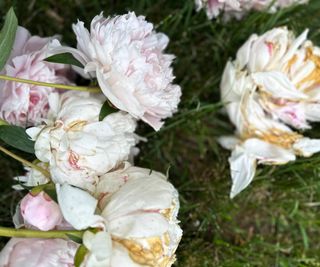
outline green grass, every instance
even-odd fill
[[[148,167],[165,172],[170,167],[170,181],[179,189],[181,204],[180,217],[184,235],[177,253],[178,260],[175,266],[199,267],[216,266],[232,267],[243,266],[320,266],[320,155],[305,159],[301,159],[294,163],[279,167],[260,167],[254,182],[242,193],[233,200],[229,200],[230,179],[229,168],[227,160],[229,152],[222,149],[216,142],[216,137],[224,133],[232,133],[232,126],[221,110],[219,99],[219,83],[224,66],[229,57],[233,57],[241,44],[254,32],[261,33],[275,26],[287,25],[298,34],[305,28],[310,28],[310,37],[315,43],[320,45],[320,1],[313,0],[310,5],[286,9],[275,14],[253,13],[241,21],[231,21],[225,24],[218,20],[209,22],[203,12],[195,13],[193,0],[181,0],[89,1],[85,0],[71,1],[62,0],[10,1],[5,0],[0,3],[2,15],[12,4],[15,8],[20,24],[31,30],[33,34],[46,35],[61,34],[65,42],[71,44],[75,43],[70,24],[78,18],[89,23],[93,16],[103,10],[105,14],[123,13],[132,10],[144,15],[172,39],[168,50],[176,55],[175,67],[176,81],[183,87],[183,95],[179,113],[169,120],[160,132],[154,133],[149,127],[142,125],[139,130],[140,135],[148,136],[149,142],[141,145],[141,153],[136,165]],[[0,172],[2,177],[0,203],[0,225],[9,225],[19,193],[13,193],[8,186],[12,183],[11,177],[22,171],[16,164],[9,164],[9,160],[2,158]],[[307,134],[320,138],[319,126]]]

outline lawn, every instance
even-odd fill
[[[117,0],[110,1],[86,0],[40,0],[14,1],[2,0],[0,4],[2,16],[12,4],[19,19],[19,24],[27,28],[34,34],[43,36],[62,35],[64,42],[74,46],[75,41],[71,26],[78,18],[89,24],[93,16],[103,11],[105,15],[120,14],[131,11],[144,15],[156,25],[157,30],[166,33],[171,39],[168,51],[176,55],[175,66],[176,83],[180,84],[184,93],[177,113],[165,125],[157,134],[149,126],[141,125],[138,133],[148,138],[148,142],[140,144],[141,151],[136,161],[136,165],[170,173],[170,180],[179,190],[181,203],[180,218],[184,236],[177,252],[177,261],[175,266],[196,267],[221,266],[225,267],[250,266],[320,266],[320,155],[316,155],[311,158],[300,159],[294,163],[279,167],[260,167],[252,184],[242,193],[231,201],[228,197],[231,183],[228,162],[229,152],[221,148],[215,139],[222,134],[231,133],[233,129],[219,102],[219,83],[224,66],[229,57],[234,57],[239,46],[253,33],[261,33],[276,26],[286,25],[298,34],[306,28],[310,29],[309,39],[320,45],[320,0],[312,0],[309,5],[286,9],[274,14],[252,13],[240,22],[234,20],[224,23],[220,20],[209,21],[203,12],[195,13],[193,0]],[[23,172],[21,167],[2,155],[0,159],[1,188],[0,205],[0,225],[10,226],[16,203],[21,198],[22,193],[11,191],[12,177]],[[319,126],[315,125],[307,135],[320,138]]]

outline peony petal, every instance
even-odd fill
[[[245,43],[245,44],[241,46],[237,53],[236,57],[238,66],[236,66],[240,69],[243,69],[248,63],[250,58],[252,55],[252,44],[258,39],[258,35],[256,34],[252,34],[249,38]]]
[[[123,110],[128,112],[135,117],[143,116],[144,112],[143,107],[139,104],[137,100],[132,93],[133,89],[130,83],[125,81],[125,77],[121,76],[121,75],[114,72],[112,75],[112,80],[111,78],[107,79],[103,73],[98,69],[96,73],[97,77],[101,89],[111,103],[117,107],[118,109]]]
[[[112,220],[109,225],[109,230],[112,234],[112,235],[123,239],[140,238],[144,238],[157,236],[161,236],[168,231],[169,225],[167,220],[162,214],[155,212],[150,212],[138,211],[133,214],[128,215],[119,217]]]
[[[294,143],[293,148],[298,154],[305,157],[309,157],[316,153],[320,151],[320,139],[300,138],[302,139],[300,139]]]
[[[110,221],[119,217],[127,215],[133,212],[146,211],[158,211],[170,208],[172,204],[172,201],[175,190],[171,184],[164,180],[154,177],[142,176],[135,179],[131,179],[121,187],[121,188],[118,192],[114,193],[109,202],[101,214]]]
[[[253,157],[257,159],[259,163],[268,164],[284,164],[290,161],[294,161],[296,158],[294,154],[291,150],[285,149],[279,146],[274,145],[270,143],[254,138],[250,138],[244,142],[242,146],[246,153]]]
[[[121,245],[114,242],[113,246],[111,262],[110,267],[141,267],[141,265],[134,262],[130,256],[129,253],[129,251]]]
[[[237,144],[238,144],[240,140],[237,138],[233,136],[222,136],[217,139],[218,143],[224,148],[230,150],[234,149]]]
[[[276,98],[281,98],[293,100],[302,100],[308,98],[305,94],[297,90],[296,88],[286,75],[284,73],[276,71],[271,71],[269,72],[261,72],[255,73],[251,75],[254,81],[261,90],[265,91],[271,95]]]
[[[86,267],[102,267],[109,266],[111,257],[112,255],[112,241],[110,236],[109,233],[102,231],[96,232],[98,233],[93,233],[89,231],[86,231],[83,236],[83,243],[85,246],[89,251],[86,256],[83,263],[82,262],[81,266]]]
[[[231,174],[232,181],[232,185],[230,194],[230,198],[233,198],[248,186],[252,181],[255,174],[256,166],[256,158],[246,153],[242,147],[236,146],[231,155],[229,159]]]
[[[63,215],[66,221],[72,225],[75,229],[80,230],[85,229],[89,227],[99,227],[103,229],[105,228],[105,224],[104,219],[100,216],[94,214],[96,209],[97,204],[97,200],[85,191],[75,187],[65,184],[62,185],[56,184],[58,200]]]

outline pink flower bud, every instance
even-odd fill
[[[34,196],[30,193],[28,194],[22,199],[20,207],[21,209],[21,214],[23,218],[25,223],[33,226],[43,231],[47,231],[53,229],[62,222],[63,218],[62,214],[59,207],[57,203],[50,198],[46,193],[42,192]]]

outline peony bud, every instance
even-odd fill
[[[20,206],[21,214],[23,218],[25,223],[35,227],[43,231],[47,231],[53,229],[62,222],[63,218],[61,211],[57,203],[50,198],[45,192],[41,192],[36,195],[32,195],[31,193],[27,194],[22,200]]]

